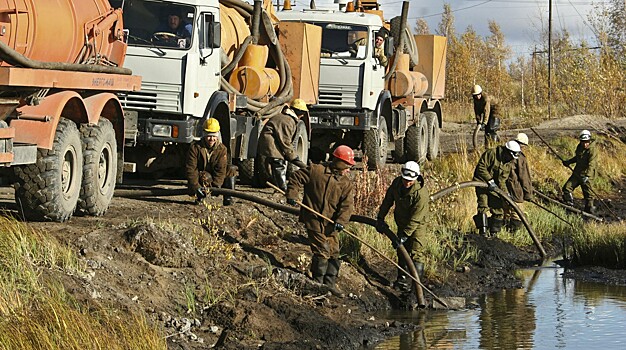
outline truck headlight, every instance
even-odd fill
[[[354,117],[340,117],[339,122],[340,125],[354,125]]]
[[[162,125],[156,124],[158,125],[153,125],[152,130],[152,135],[155,136],[166,137],[170,137],[172,133],[172,126],[170,125]]]

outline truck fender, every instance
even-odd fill
[[[205,121],[210,118],[214,118],[217,119],[220,125],[220,132],[222,136],[222,141],[228,145],[224,140],[229,140],[233,138],[236,130],[236,121],[230,119],[229,98],[227,93],[222,91],[218,91],[213,93],[207,104],[203,117],[198,124],[194,137],[200,137],[203,133],[203,126]],[[235,125],[231,125],[234,121]]]
[[[109,93],[100,93],[86,98],[84,100],[88,115],[88,122],[93,125],[97,124],[100,118],[103,117],[109,120],[113,125],[116,135],[117,145],[118,149],[123,149],[124,141],[124,120],[122,107],[116,95]]]
[[[374,112],[374,114],[377,118],[377,122],[376,126],[378,129],[378,121],[380,116],[386,116],[385,121],[387,124],[388,135],[392,135],[391,131],[392,129],[391,119],[392,111],[391,98],[391,94],[388,90],[384,90],[380,92]]]
[[[16,130],[15,142],[34,144],[39,148],[51,150],[54,140],[54,136],[60,117],[67,118],[79,124],[88,122],[88,115],[84,101],[80,95],[73,91],[62,91],[48,96],[36,106],[24,106],[17,109],[17,113],[24,119],[11,119],[10,126]]]

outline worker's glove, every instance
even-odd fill
[[[589,179],[589,178],[588,176],[584,176],[582,177],[582,181],[584,184],[588,183]]]
[[[291,162],[291,163],[297,166],[302,169],[307,167],[307,165],[297,157]]]
[[[287,198],[286,203],[287,201],[287,204],[295,207],[296,205],[297,207],[297,203],[296,200],[291,198]]]
[[[405,235],[401,233],[393,240],[392,241],[392,245],[394,249],[397,249],[402,245],[408,240],[408,237]]]
[[[206,193],[202,188],[198,188],[195,193],[197,201],[201,201],[206,198],[207,194]]]
[[[487,182],[488,186],[488,190],[490,191],[494,191],[499,188],[498,187],[498,186],[493,179],[492,179]]]
[[[384,233],[388,228],[388,224],[381,218],[377,218],[376,223],[376,228],[377,232],[382,233]]]
[[[338,232],[340,232],[344,230],[344,226],[343,225],[339,223],[335,223],[334,226],[334,230]]]

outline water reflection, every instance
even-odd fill
[[[518,275],[524,280],[524,288],[504,291],[483,297],[476,301],[478,308],[459,311],[420,310],[416,311],[392,311],[392,318],[414,323],[420,326],[419,330],[393,338],[377,346],[376,349],[392,350],[401,349],[491,349],[623,349],[626,343],[626,287],[612,286],[568,280],[561,278],[562,269],[554,267],[520,270]]]

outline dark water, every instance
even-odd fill
[[[626,349],[626,287],[607,286],[600,284],[579,282],[561,277],[562,269],[553,266],[519,271],[524,281],[524,288],[516,290],[506,290],[474,300],[478,307],[472,310],[452,311],[437,311],[433,310],[419,311],[392,312],[391,317],[411,322],[423,326],[422,330],[392,338],[379,345],[375,349],[530,349]]]

